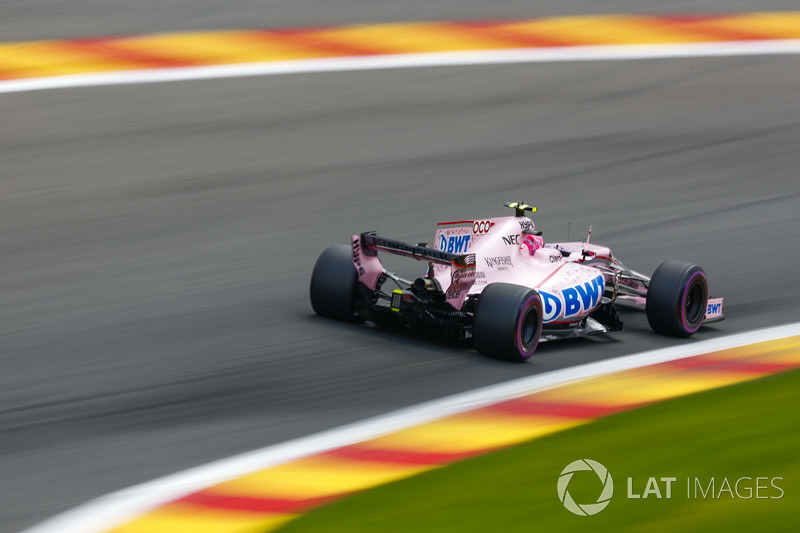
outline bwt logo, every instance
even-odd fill
[[[604,280],[601,274],[588,282],[563,289],[560,297],[545,291],[539,291],[544,308],[543,321],[549,322],[561,317],[568,318],[589,310],[597,305],[605,290]]]
[[[565,467],[558,478],[557,489],[559,499],[566,509],[575,514],[581,516],[591,516],[599,513],[607,507],[613,495],[614,486],[612,477],[606,468],[598,462],[590,459],[583,459],[574,461]],[[595,503],[579,504],[574,501],[568,490],[568,487],[573,478],[574,474],[580,471],[591,471],[595,473],[599,479],[602,485],[602,490]]]
[[[709,303],[707,307],[707,315],[712,315],[720,313],[722,305],[719,303]]]
[[[439,250],[449,253],[461,253],[466,251],[471,237],[470,235],[459,235],[446,237],[441,233],[438,245]]]

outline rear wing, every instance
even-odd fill
[[[433,249],[418,245],[416,246],[405,243],[401,241],[390,239],[379,236],[373,232],[368,232],[360,234],[360,239],[363,246],[373,249],[413,258],[422,261],[427,261],[450,266],[457,268],[475,268],[475,254],[455,254]]]

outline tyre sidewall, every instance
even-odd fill
[[[688,337],[699,329],[704,319],[708,296],[707,280],[703,269],[696,265],[675,261],[666,261],[657,268],[652,277],[648,289],[646,311],[649,324],[655,332],[678,337]],[[691,305],[687,310],[687,304],[691,301]]]
[[[538,346],[542,325],[543,310],[541,300],[536,291],[523,286],[501,283],[487,285],[478,299],[473,316],[472,334],[475,347],[482,355],[515,362],[524,362],[532,356]]]
[[[357,283],[357,273],[352,262],[350,246],[345,245],[333,245],[322,252],[316,263],[312,274],[310,286],[310,299],[313,310],[318,314],[325,317],[350,322],[357,322],[361,319],[356,315],[354,302]]]

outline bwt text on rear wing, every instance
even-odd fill
[[[458,268],[475,268],[475,254],[457,254],[445,252],[419,245],[412,245],[397,240],[385,238],[370,232],[360,234],[360,239],[363,246],[374,249],[408,257],[422,261],[429,261],[440,264],[449,265]]]

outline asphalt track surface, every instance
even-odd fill
[[[318,252],[358,231],[373,230],[408,241],[430,240],[435,221],[503,215],[502,201],[521,200],[541,206],[536,221],[547,240],[564,240],[569,222],[576,239],[593,223],[592,241],[608,245],[631,267],[648,273],[668,257],[704,265],[714,294],[725,296],[728,319],[695,335],[700,340],[797,319],[800,204],[800,116],[797,111],[800,56],[490,66],[303,75],[19,93],[1,96],[0,173],[0,362],[0,530],[15,531],[101,494],[225,456],[332,427],[417,402],[521,376],[685,342],[653,335],[641,315],[625,313],[627,331],[606,337],[543,345],[532,362],[520,366],[481,358],[469,349],[314,317],[307,300],[308,279]],[[121,17],[107,19],[114,32],[152,31],[152,21]],[[392,259],[386,262],[410,278],[421,271],[422,265]],[[490,17],[475,1],[475,12],[449,13],[449,18]],[[551,13],[517,13],[512,1],[495,16],[534,16]],[[386,7],[386,18],[420,18]],[[274,25],[306,23],[296,14]],[[614,1],[613,11],[638,11]],[[687,3],[683,10],[703,11],[703,5]]]

